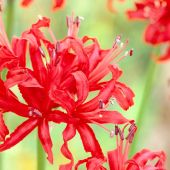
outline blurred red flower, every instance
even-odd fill
[[[115,124],[121,124],[129,121],[116,111],[107,111],[106,108],[109,103],[111,98],[114,98],[121,107],[126,111],[133,103],[133,99],[134,95],[130,88],[118,80],[122,72],[116,64],[123,58],[132,54],[131,50],[126,52],[122,57],[118,58],[125,48],[127,44],[120,43],[120,36],[117,37],[111,49],[105,50],[101,49],[98,42],[95,38],[90,38],[85,36],[81,39],[77,37],[81,18],[67,17],[68,32],[68,36],[64,39],[60,41],[56,39],[50,27],[50,19],[40,16],[38,22],[32,25],[31,29],[24,32],[20,38],[12,38],[12,45],[9,44],[1,21],[2,36],[0,42],[2,55],[0,55],[0,67],[2,72],[7,67],[7,75],[4,81],[1,80],[0,107],[1,112],[0,119],[2,130],[0,133],[2,144],[0,144],[0,151],[6,150],[12,147],[25,138],[33,129],[38,128],[38,135],[44,149],[48,156],[48,160],[53,163],[52,144],[50,135],[49,120],[58,123],[67,123],[66,129],[63,132],[64,143],[60,151],[72,161],[66,165],[62,165],[59,169],[72,169],[74,161],[71,153],[68,148],[68,141],[74,137],[77,130],[80,135],[85,151],[91,153],[92,156],[82,161],[87,162],[87,166],[94,166],[97,159],[105,161],[101,148],[92,129],[88,124],[95,124],[107,130],[102,124],[110,123]],[[4,123],[2,115],[10,111],[27,119],[13,131],[15,132],[10,133],[10,137],[6,138],[8,130]],[[21,103],[15,94],[11,91],[11,87],[17,86],[26,104]],[[51,42],[47,39],[41,30],[42,27],[47,28],[53,41]],[[98,95],[90,100],[88,98],[92,91],[98,92]],[[112,73],[112,80],[102,79],[110,73]],[[61,107],[64,111],[59,110]]]
[[[108,9],[112,12],[116,12],[116,9],[115,9],[113,4],[115,0],[107,0],[107,5]],[[116,0],[122,2],[126,0]]]
[[[168,0],[145,0],[143,1],[135,2],[136,10],[129,10],[127,13],[130,19],[138,19],[147,20],[149,21],[149,25],[147,27],[145,31],[145,38],[146,42],[151,44],[154,45],[166,43],[168,44],[165,54],[164,54],[157,60],[160,61],[165,61],[169,59],[170,59],[170,1]]]
[[[63,7],[65,3],[65,0],[53,0],[53,10],[55,10],[59,9]],[[22,6],[26,7],[31,4],[33,0],[22,0],[21,3]]]

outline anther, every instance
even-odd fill
[[[113,138],[115,134],[115,131],[113,130],[111,131],[110,132],[110,137]]]
[[[37,109],[30,107],[29,109],[29,113],[28,113],[30,117],[34,117],[38,116],[42,117],[42,113]]]
[[[104,108],[104,104],[102,100],[100,98],[99,103],[99,109],[103,109]]]
[[[119,131],[119,129],[117,125],[115,125],[115,135],[118,135]]]
[[[38,18],[41,20],[43,20],[42,14],[41,16],[39,13]]]
[[[119,130],[118,132],[121,140],[124,140],[124,135],[119,127],[118,131]]]
[[[132,48],[129,52],[129,55],[132,56],[134,51]]]

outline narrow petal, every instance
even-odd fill
[[[38,119],[28,119],[16,128],[13,133],[11,133],[9,138],[6,139],[4,143],[0,145],[0,152],[4,151],[8,149],[9,149],[14,146],[25,138],[38,124],[39,120],[38,122]]]
[[[28,106],[19,102],[17,98],[12,92],[13,91],[11,91],[7,89],[6,88],[3,81],[0,78],[0,90],[1,88],[0,93],[0,110],[2,110],[4,112],[8,112],[10,111],[16,113],[18,115],[25,117],[29,117],[28,110]]]
[[[130,109],[128,108],[134,104],[133,100],[134,96],[134,95],[133,91],[128,87],[124,84],[119,82],[116,82],[115,89],[113,93],[113,96],[122,108],[125,110]]]
[[[84,148],[86,152],[90,152],[93,158],[94,157],[100,158],[104,159],[104,156],[101,148],[98,142],[92,129],[86,124],[79,124],[78,126],[77,124],[77,129],[81,138]]]
[[[148,170],[155,169],[163,169],[161,170],[165,169],[165,165],[166,157],[165,153],[163,151],[157,152],[153,152],[149,150],[145,149],[143,149],[143,150],[135,154],[132,159],[131,159],[127,168],[127,170],[130,170],[134,168],[132,167],[136,167],[136,163],[137,164],[140,168],[145,169],[150,166],[150,169]],[[151,162],[151,161],[155,162],[153,165]],[[133,163],[134,161],[135,163]]]
[[[38,29],[42,27],[49,27],[50,25],[50,19],[45,17],[41,17],[43,18],[39,18],[39,19],[36,23],[32,25],[32,29]]]
[[[48,156],[47,158],[51,164],[53,164],[53,160],[52,145],[52,141],[50,135],[48,121],[45,119],[43,119],[39,125],[38,130],[38,134],[42,145],[44,149]]]
[[[66,158],[70,160],[70,163],[63,165],[61,165],[59,169],[62,170],[72,170],[74,162],[74,160],[72,154],[69,149],[68,146],[68,141],[72,139],[76,134],[76,130],[73,124],[68,124],[64,131],[63,132],[63,137],[64,143],[61,148],[61,151]]]
[[[82,111],[80,112],[89,112],[95,110],[99,108],[99,101],[102,100],[104,104],[108,103],[109,100],[112,95],[115,88],[115,81],[113,78],[112,80],[108,82],[104,88],[100,90],[99,94],[93,99],[82,105],[77,109]]]
[[[128,122],[129,120],[124,117],[123,115],[116,111],[102,111],[98,110],[96,111],[81,113],[79,114],[79,118],[80,117],[83,119],[88,121],[89,122],[93,121],[103,124],[109,123],[116,124],[123,124]]]
[[[76,81],[77,94],[78,98],[77,105],[82,104],[86,99],[88,95],[89,90],[88,81],[86,76],[82,71],[78,71],[71,74],[74,76],[74,77]]]
[[[170,60],[170,45],[166,50],[165,54],[162,55],[158,58],[155,60],[159,63],[162,63],[167,61]]]
[[[84,44],[90,41],[90,39],[93,43],[84,48],[87,55],[88,55],[89,61],[89,71],[90,73],[93,69],[94,71],[94,69],[101,60],[102,58],[100,54],[100,47],[98,42],[96,38],[91,38],[87,36],[84,36],[82,40]]]
[[[5,123],[3,119],[3,114],[4,113],[0,112],[0,142],[5,140],[5,138],[9,133],[9,131],[6,125],[5,124]]]
[[[73,38],[72,39],[70,38],[69,40],[70,46],[73,50],[77,56],[78,60],[77,63],[78,61],[78,65],[80,69],[80,70],[84,71],[83,72],[88,74],[89,72],[89,62],[87,54],[86,54],[82,44],[77,40]]]
[[[67,110],[68,114],[69,113],[75,108],[75,104],[74,100],[70,97],[66,91],[60,90],[56,90],[52,92],[50,92],[50,98],[56,103],[60,105]]]
[[[68,115],[58,110],[56,110],[52,111],[49,115],[48,113],[47,119],[50,121],[52,121],[56,123],[68,123],[69,119],[68,120]]]
[[[86,163],[86,166],[87,170],[106,170],[106,168],[101,165],[106,161],[104,160],[99,158],[99,159],[94,157],[90,157],[88,158],[87,158],[83,160],[79,160],[77,164],[75,166],[75,170],[78,170],[79,166],[84,163]]]
[[[7,68],[9,69],[13,68],[17,66],[19,62],[19,58],[18,58],[5,46],[0,46],[0,72],[3,68]]]
[[[12,48],[16,56],[18,57],[19,61],[19,66],[21,67],[25,67],[26,63],[26,55],[27,49],[26,51],[27,47],[27,41],[24,39],[17,38],[13,38],[12,41]]]
[[[5,81],[5,85],[8,89],[9,88],[16,85],[21,85],[25,87],[36,87],[43,88],[33,75],[32,75],[30,70],[28,69],[21,68],[17,68],[17,69],[10,70],[8,73],[6,83]]]

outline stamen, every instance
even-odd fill
[[[29,113],[28,113],[30,117],[38,117],[36,116],[41,117],[42,117],[42,113],[37,109],[30,107],[29,109]]]
[[[110,132],[110,136],[112,139],[115,135],[115,132],[116,131],[112,130]]]
[[[101,98],[99,101],[99,109],[103,109],[105,105],[103,101],[102,100]]]
[[[54,43],[55,45],[57,41],[55,36],[51,28],[49,26],[48,30],[51,37]]]
[[[122,129],[118,128],[118,132],[121,140],[123,141],[124,139],[124,135],[121,130]]]
[[[117,125],[115,125],[115,135],[118,135],[119,131],[119,129]]]
[[[111,132],[108,128],[101,124],[95,121],[91,120],[90,122],[91,122],[99,126],[105,130],[107,133],[108,131],[110,135]]]
[[[39,50],[42,56],[45,58],[45,54],[42,48],[40,47],[39,46]]]
[[[122,36],[118,35],[115,40],[112,47],[115,48],[115,46],[119,44],[121,41],[121,37]]]

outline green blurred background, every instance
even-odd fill
[[[134,48],[134,55],[125,59],[120,62],[120,66],[124,72],[121,80],[130,86],[135,93],[135,105],[126,112],[122,110],[117,106],[113,106],[113,109],[117,109],[129,118],[136,119],[138,115],[137,114],[140,104],[144,86],[148,70],[148,65],[151,59],[150,56],[154,49],[149,45],[144,43],[143,36],[143,32],[147,23],[146,22],[128,21],[125,12],[126,9],[133,8],[133,1],[128,0],[124,3],[115,3],[117,13],[113,13],[109,12],[106,6],[106,0],[67,0],[65,8],[56,12],[51,12],[52,4],[52,0],[35,0],[29,8],[21,8],[19,0],[14,1],[15,5],[13,17],[12,15],[14,25],[12,29],[12,35],[20,36],[23,31],[27,29],[36,21],[38,15],[46,16],[51,18],[51,23],[52,29],[55,34],[57,39],[61,39],[65,37],[67,33],[66,22],[66,16],[71,14],[73,11],[76,15],[83,16],[85,19],[81,25],[79,36],[88,35],[93,37],[97,37],[103,49],[111,47],[116,36],[121,34],[123,38],[122,41],[129,39],[128,49]],[[170,62],[168,62],[157,66],[151,95],[148,96],[149,100],[140,132],[140,139],[137,143],[138,150],[144,148],[148,148],[152,150],[165,150],[167,154],[170,154],[170,139],[169,135],[170,123],[170,87],[168,87],[168,81],[170,77]],[[37,131],[35,130],[31,135],[27,136],[23,141],[14,147],[7,151],[0,153],[3,157],[3,169],[6,170],[30,170],[36,170],[36,149]],[[63,125],[52,125],[51,135],[53,140],[53,150],[55,158],[54,164],[53,166],[46,162],[46,170],[54,170],[58,169],[58,165],[67,161],[60,152],[60,148],[63,142],[62,139],[62,132],[65,126]],[[114,149],[114,140],[109,137],[104,130],[96,126],[93,126],[97,137],[105,153],[109,150]],[[76,160],[89,156],[84,151],[78,135],[70,143],[70,147]],[[8,124],[10,125],[10,129],[13,129],[23,120],[15,117],[12,113],[10,117],[6,115]],[[4,17],[4,22],[7,22],[6,11]],[[170,167],[170,162],[167,162],[167,167]],[[7,9],[8,5],[4,8]],[[79,169],[85,169],[84,167]]]

